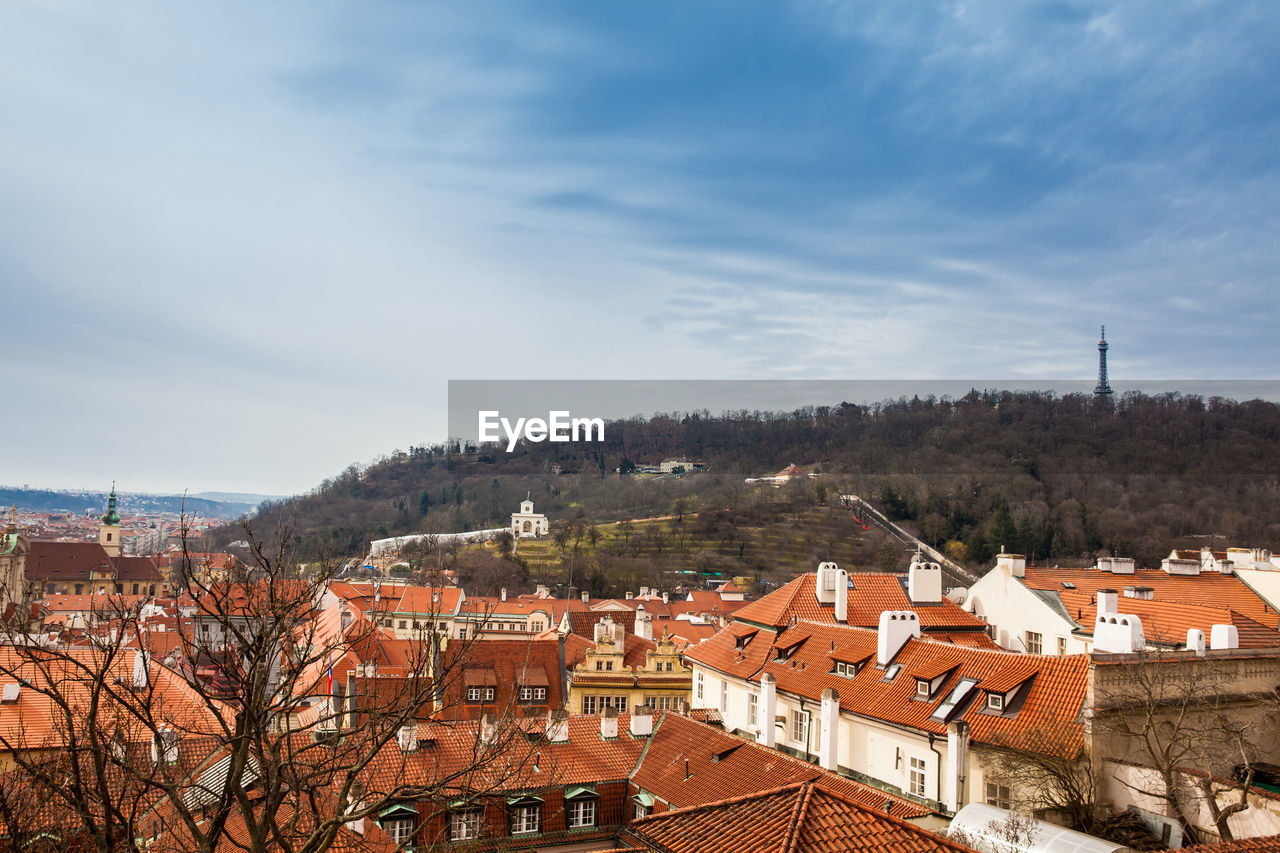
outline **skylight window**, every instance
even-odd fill
[[[902,667],[902,663],[892,663],[886,670],[883,680],[886,681],[892,681],[900,671]]]
[[[1067,589],[1076,589],[1076,585],[1072,582],[1068,581],[1062,581],[1062,586]]]
[[[977,683],[977,679],[965,677],[960,680],[947,697],[931,715],[931,719],[942,721],[947,720],[956,707],[967,697]]]

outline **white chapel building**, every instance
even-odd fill
[[[532,537],[537,537],[545,535],[549,532],[549,524],[546,515],[534,512],[534,505],[531,499],[526,499],[520,503],[520,510],[511,516],[511,531],[515,538]]]

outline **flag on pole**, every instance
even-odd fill
[[[332,688],[333,680],[333,675],[332,654],[330,653],[329,657],[327,677],[327,695],[332,696],[333,692]]]

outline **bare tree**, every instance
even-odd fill
[[[445,639],[430,619],[412,639],[398,642],[399,661],[379,672],[369,662],[347,683],[363,685],[354,692],[333,678],[334,663],[348,657],[375,662],[368,649],[393,644],[376,593],[367,613],[357,613],[325,595],[334,570],[325,560],[300,571],[287,528],[262,539],[245,523],[249,558],[224,579],[202,579],[184,551],[182,615],[177,632],[156,632],[144,606],[117,607],[82,636],[70,636],[40,622],[38,607],[14,607],[0,655],[0,675],[19,706],[18,725],[0,725],[0,742],[14,768],[0,783],[0,828],[43,827],[98,853],[157,845],[211,853],[228,842],[247,852],[323,853],[355,822],[375,816],[395,803],[435,798],[447,791],[481,792],[501,781],[494,769],[515,767],[530,746],[510,709],[476,729],[471,760],[431,774],[396,772],[418,727],[460,691],[469,644]]]
[[[1107,754],[1148,769],[1120,782],[1136,794],[1164,803],[1169,817],[1178,820],[1188,840],[1211,841],[1197,823],[1196,814],[1202,806],[1207,812],[1220,839],[1233,839],[1228,818],[1248,808],[1248,795],[1257,761],[1275,749],[1275,725],[1280,707],[1273,681],[1244,677],[1227,660],[1197,657],[1191,652],[1174,653],[1147,651],[1098,665],[1094,702],[1095,745],[1106,747]],[[1228,781],[1234,765],[1242,771],[1237,779]],[[1218,798],[1226,792],[1229,802],[1224,806]]]
[[[1097,781],[1099,771],[1078,730],[1067,726],[1045,726],[1028,731],[993,734],[994,748],[985,750],[982,757],[985,779],[994,784],[1008,786],[1011,805],[1014,810],[1029,813],[1057,812],[1070,827],[1092,833],[1096,817]]]

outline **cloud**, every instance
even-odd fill
[[[1280,14],[1270,5],[1068,3],[697,5],[432,5],[10,4],[0,9],[0,93],[11,116],[0,142],[0,275],[22,365],[31,415],[19,436],[34,462],[12,474],[28,481],[83,485],[133,471],[153,485],[277,492],[305,488],[351,461],[442,436],[445,380],[466,377],[725,377],[998,375],[1010,362],[1047,375],[1089,377],[1097,324],[1113,329],[1113,374],[1259,376],[1280,352],[1264,335],[1247,355],[1231,348],[1189,349],[1166,333],[1195,304],[1205,341],[1233,331],[1240,317],[1275,326],[1276,163]],[[102,459],[96,421],[78,412],[101,411],[121,435],[120,459]]]

